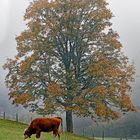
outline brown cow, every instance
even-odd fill
[[[58,128],[59,130],[60,122],[61,124],[61,130],[62,128],[62,118],[60,117],[54,117],[52,118],[38,118],[34,119],[26,130],[25,129],[24,135],[24,139],[28,138],[32,138],[31,137],[32,134],[36,134],[36,138],[40,138],[41,132],[49,132],[53,131],[53,135],[56,137],[57,135],[59,140],[60,140],[60,134]]]

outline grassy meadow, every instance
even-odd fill
[[[27,125],[20,123],[15,122],[13,121],[0,119],[0,140],[24,140],[23,134],[24,130],[27,126]],[[61,134],[61,140],[93,140],[93,138],[89,138],[76,135],[68,133],[65,133]],[[38,140],[53,140],[53,136],[52,133],[42,133],[40,138]],[[120,138],[104,138],[104,140],[120,140]],[[26,140],[37,140],[34,134],[33,136],[32,134],[32,138]],[[102,138],[96,138],[96,140],[102,140]],[[137,140],[135,139],[129,139],[128,137],[128,140]],[[123,138],[122,140],[127,140]],[[58,138],[54,139],[57,140],[57,139]]]
[[[24,140],[23,134],[24,130],[27,126],[28,125],[26,125],[12,121],[8,120],[4,120],[0,119],[0,140]],[[61,140],[92,140],[89,138],[87,138],[71,134],[67,133],[63,133],[62,135],[61,133]],[[38,140],[53,140],[53,138],[52,133],[42,133],[40,139]],[[28,139],[31,140],[37,140],[35,136],[36,135],[32,135],[32,138]],[[57,138],[55,139],[57,140]]]
[[[108,137],[104,138],[104,140],[115,140],[120,140],[120,138],[106,138]],[[127,138],[127,140],[138,140],[140,139],[135,139]],[[96,138],[96,140],[103,140],[102,138]],[[122,138],[122,140],[126,140],[126,138]]]

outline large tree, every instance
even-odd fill
[[[33,111],[41,112],[46,114],[53,113],[57,111],[66,111],[66,121],[67,131],[73,132],[73,128],[72,115],[85,116],[102,119],[104,120],[117,118],[121,112],[130,110],[134,111],[136,109],[131,102],[129,92],[131,88],[130,82],[133,78],[134,68],[129,62],[127,57],[121,51],[122,46],[118,39],[118,34],[112,30],[110,20],[112,18],[112,14],[108,8],[105,0],[34,0],[29,6],[26,11],[24,18],[27,23],[27,29],[20,34],[16,39],[17,43],[17,54],[14,59],[9,59],[5,65],[4,68],[8,69],[8,73],[6,77],[6,82],[9,89],[9,95],[14,104],[21,104],[25,107],[29,107]]]

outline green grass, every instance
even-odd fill
[[[107,137],[103,139],[105,140],[120,140],[120,138],[109,138],[111,137],[107,138]],[[102,140],[102,138],[97,137],[96,140]],[[138,139],[134,139],[128,138],[128,140],[140,140]],[[126,140],[126,138],[122,138],[122,140]]]
[[[25,138],[23,137],[24,129],[28,126],[26,125],[12,121],[8,120],[4,120],[0,119],[0,140],[22,140]],[[91,140],[90,138],[82,137],[83,136],[79,136],[72,134],[68,133],[65,133],[61,134],[61,140]],[[42,133],[41,136],[42,137],[38,140],[52,140],[53,138],[52,133]],[[35,136],[36,135],[32,135],[32,138],[28,139],[31,140],[37,140]]]
[[[103,140],[120,140],[120,138],[106,138]],[[134,139],[128,138],[128,140],[140,140],[138,139]],[[126,138],[122,138],[122,140],[126,140]]]

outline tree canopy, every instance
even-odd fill
[[[29,107],[33,111],[49,113],[53,113],[57,111],[64,111],[72,113],[79,116],[88,116],[94,118],[98,118],[106,120],[109,119],[116,119],[119,115],[120,112],[127,111],[134,111],[135,108],[130,99],[130,94],[131,87],[130,83],[133,79],[134,71],[135,73],[134,66],[129,61],[127,57],[121,52],[122,45],[119,40],[119,35],[112,29],[110,20],[112,17],[111,11],[107,8],[107,4],[105,0],[34,0],[26,10],[24,19],[27,23],[27,29],[23,31],[20,35],[16,37],[17,45],[17,54],[14,59],[8,59],[7,63],[3,67],[9,70],[6,79],[6,83],[9,89],[9,95],[14,104],[21,104],[25,107]]]

